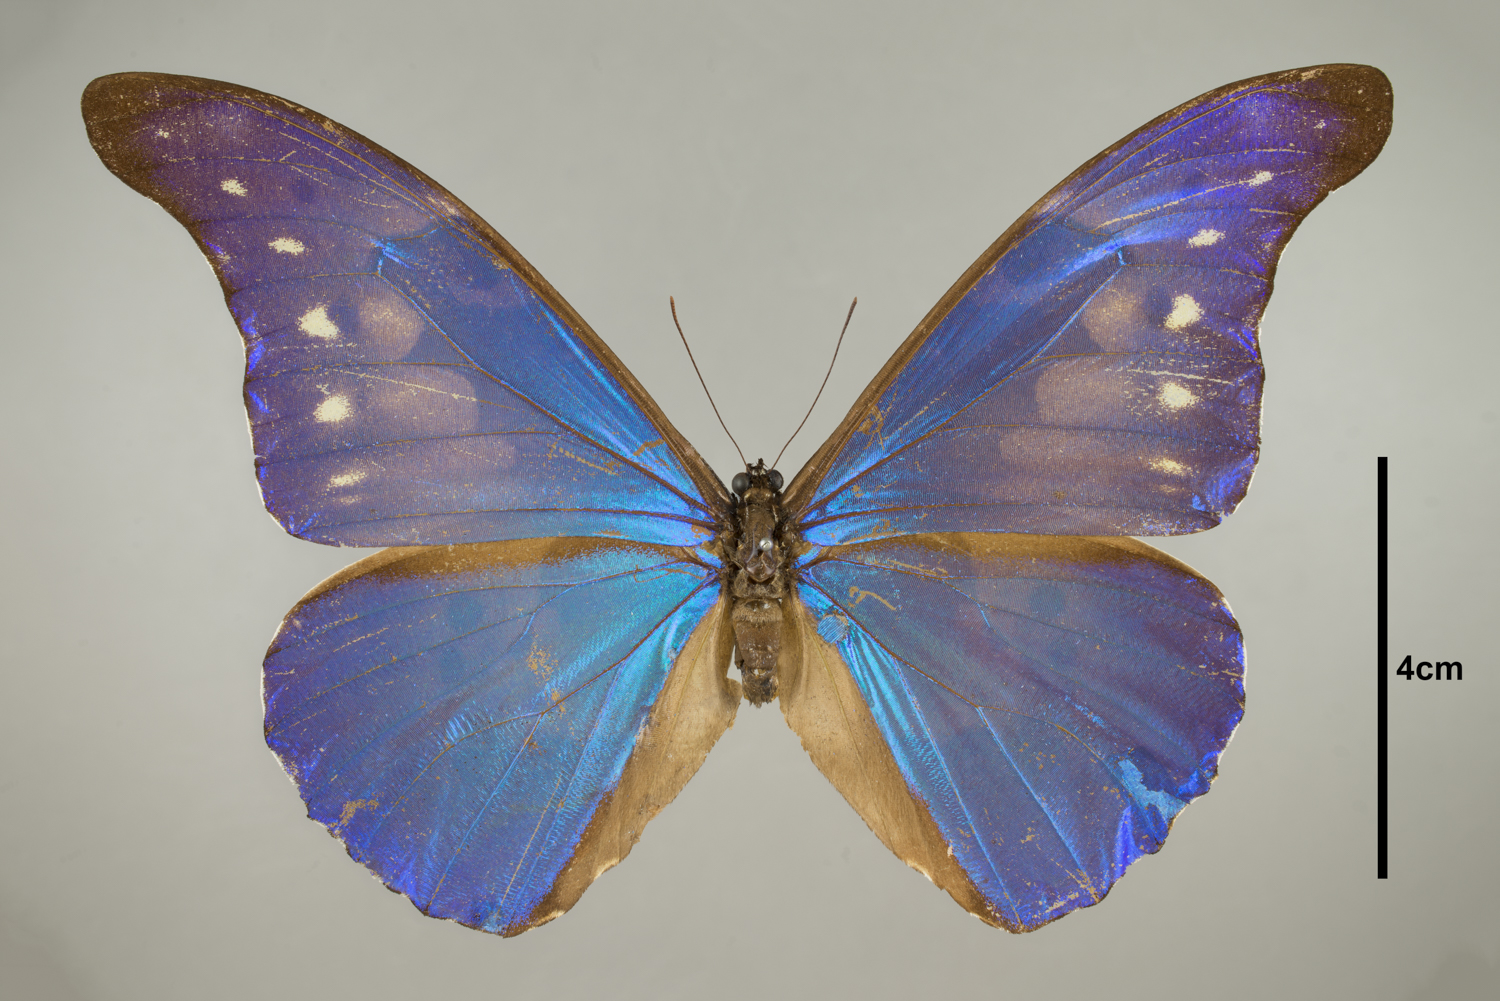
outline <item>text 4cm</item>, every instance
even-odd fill
[[[1457,661],[1419,661],[1414,668],[1412,655],[1407,655],[1396,670],[1397,674],[1408,680],[1448,680],[1461,681],[1463,677],[1463,664]]]

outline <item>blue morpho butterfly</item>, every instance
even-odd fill
[[[725,487],[601,339],[499,234],[427,176],[349,129],[286,100],[230,84],[178,76],[127,73],[94,80],[82,99],[90,139],[107,167],[185,224],[214,267],[247,346],[246,400],[265,506],[290,534],[329,545],[390,546],[319,585],[288,613],[264,661],[265,734],[309,808],[361,863],[428,914],[511,936],[559,915],[628,850],[699,766],[741,701],[778,701],[814,761],[889,848],[985,922],[1023,932],[1101,899],[1134,859],[1159,850],[1178,811],[1207,790],[1243,709],[1243,643],[1220,592],[1185,565],[1127,536],[1187,534],[1214,526],[1243,498],[1257,455],[1262,368],[1256,337],[1278,256],[1302,217],[1377,155],[1390,129],[1390,83],[1370,66],[1332,65],[1262,76],[1218,89],[1161,116],[1083,165],[1007,230],[938,302],[791,483],[758,462]],[[743,682],[726,675],[733,650]]]

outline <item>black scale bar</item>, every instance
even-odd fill
[[[1388,879],[1388,542],[1387,457],[1377,457],[1377,666],[1378,676],[1377,699],[1377,879]]]

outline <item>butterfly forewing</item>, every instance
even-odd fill
[[[273,96],[213,80],[124,73],[92,83],[83,106],[93,143],[111,171],[168,209],[189,229],[215,268],[247,346],[246,399],[266,506],[289,532],[315,541],[346,545],[428,544],[561,535],[602,535],[689,546],[707,539],[723,516],[728,494],[616,358],[533,269],[479,218],[419,171],[338,124]]]
[[[1065,534],[1178,534],[1212,527],[1241,500],[1257,457],[1262,368],[1256,336],[1278,255],[1303,215],[1375,157],[1390,129],[1391,93],[1386,77],[1369,66],[1326,66],[1271,75],[1220,88],[1156,120],[1088,163],[1033,208],[982,256],[915,331],[788,490],[788,505],[799,514],[803,536],[817,545],[933,531],[1047,532]]]

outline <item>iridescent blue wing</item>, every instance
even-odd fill
[[[965,531],[1159,535],[1195,532],[1214,525],[1242,499],[1257,457],[1262,368],[1256,334],[1279,254],[1302,218],[1332,190],[1356,175],[1377,155],[1390,129],[1391,90],[1382,72],[1367,66],[1333,65],[1274,74],[1220,88],[1162,116],[1090,161],[1034,206],[990,247],[931,311],[859,399],[843,423],[788,487],[787,500],[809,542],[831,544],[917,532]]]
[[[567,911],[597,875],[625,857],[647,821],[674,797],[733,718],[741,693],[725,675],[733,636],[712,557],[679,549],[607,540],[561,539],[386,550],[354,565],[317,588],[288,613],[265,661],[266,740],[297,783],[310,814],[343,841],[351,855],[427,913],[488,931],[514,935]]]
[[[781,702],[789,723],[821,769],[890,848],[986,922],[1025,932],[1101,899],[1132,861],[1161,847],[1176,813],[1207,789],[1243,709],[1243,655],[1239,629],[1214,585],[1177,561],[1134,539],[958,533],[914,536],[822,550],[800,572],[799,597],[783,638]]]
[[[417,169],[335,122],[274,96],[217,81],[153,74],[124,74],[96,79],[84,93],[83,110],[92,144],[111,172],[167,209],[190,231],[218,275],[248,351],[245,390],[265,506],[290,534],[337,545],[437,544],[562,535],[608,536],[688,546],[708,538],[730,502],[722,485],[615,356],[538,273],[484,221]]]

